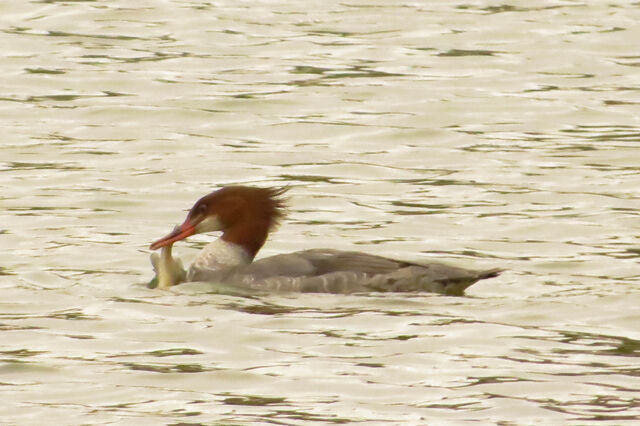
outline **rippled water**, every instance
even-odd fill
[[[479,424],[632,424],[640,415],[640,264],[640,113],[639,3],[627,2],[535,1],[514,3],[350,1],[333,2],[45,1],[3,3],[0,21],[3,72],[0,117],[3,133],[0,163],[0,287],[0,415],[3,424],[213,424],[328,424],[332,423]],[[200,284],[187,284],[167,293],[143,287],[151,275],[147,245],[170,230],[199,196],[229,183],[291,186],[291,215],[263,250],[262,256],[312,247],[352,248],[411,260],[440,259],[472,268],[507,267],[502,277],[477,283],[461,298],[432,295],[280,295],[253,297],[213,294]],[[209,239],[201,235],[174,249],[188,262]]]

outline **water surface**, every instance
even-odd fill
[[[640,175],[639,56],[640,10],[635,2],[536,1],[521,3],[340,1],[336,2],[219,2],[31,1],[4,5],[0,22],[2,57],[0,196],[0,334],[0,414],[5,424],[141,424],[368,424],[633,424],[640,415],[639,240]],[[147,289],[149,243],[168,232],[198,197],[225,184],[290,185],[291,214],[263,249],[262,256],[318,246],[362,250],[403,259],[440,260],[474,268],[505,267],[502,277],[477,283],[461,298],[432,295],[278,295],[247,297],[210,293],[206,286],[189,284],[168,292]],[[174,249],[188,263],[210,237],[198,235]]]

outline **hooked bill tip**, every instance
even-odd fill
[[[175,226],[172,232],[160,239],[154,242],[150,246],[150,250],[156,250],[188,237],[188,236],[193,235],[195,231],[195,227],[189,223],[184,224],[179,226]]]

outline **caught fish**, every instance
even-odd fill
[[[156,253],[152,253],[151,258],[151,262],[156,275],[149,283],[147,286],[150,288],[156,288],[167,289],[186,280],[186,272],[180,259],[172,257],[172,248],[173,244],[169,244],[163,247],[159,255]]]

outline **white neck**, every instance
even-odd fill
[[[226,242],[220,238],[205,246],[198,255],[192,264],[191,268],[214,270],[249,264],[252,259],[244,248],[236,244]]]

